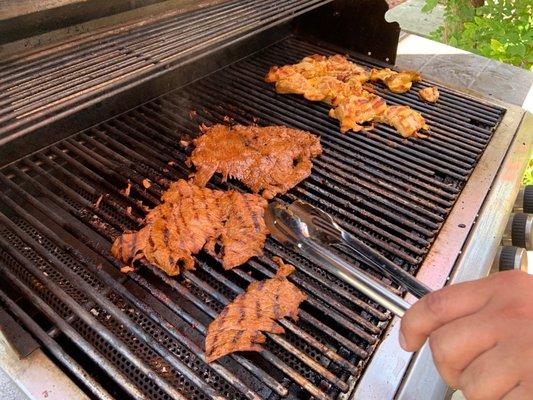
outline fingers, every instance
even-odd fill
[[[495,322],[490,314],[486,313],[480,313],[458,319],[443,326],[432,333],[429,338],[429,342],[433,357],[434,362],[439,372],[446,383],[452,387],[459,388],[459,378],[463,370],[477,357],[496,345],[498,338],[494,333],[494,328]]]
[[[413,305],[406,313],[402,319],[401,323],[402,347],[407,351],[415,351],[419,349],[428,337],[430,333],[444,325],[454,320],[474,313],[482,308],[489,300],[493,291],[493,280],[490,278],[477,281],[467,282],[449,286],[425,296]]]
[[[533,388],[532,386],[528,387],[527,386],[523,384],[519,384],[503,397],[502,400],[526,400],[530,399],[533,395]]]
[[[521,369],[519,360],[521,356],[506,345],[499,344],[477,357],[462,373],[459,379],[459,386],[467,399],[472,400],[499,400],[503,397],[519,384],[520,380]]]

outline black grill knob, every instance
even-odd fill
[[[510,215],[502,240],[502,245],[507,246],[513,246],[526,248],[528,250],[533,250],[533,214],[520,213],[516,213]]]
[[[515,246],[524,248],[528,250],[533,250],[533,214],[518,213],[514,214],[511,229],[512,245]]]
[[[533,213],[533,185],[528,185],[520,189],[515,202],[514,208],[515,212]]]
[[[527,272],[528,262],[527,251],[523,248],[516,247],[512,246],[500,246],[495,257],[494,262],[492,269],[494,271],[521,270]]]
[[[533,185],[529,185],[524,187],[523,204],[523,212],[526,213],[533,213]]]

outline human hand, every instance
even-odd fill
[[[402,318],[400,340],[402,347],[408,351],[417,351],[428,338],[435,364],[444,381],[453,388],[460,389],[468,400],[516,400],[533,399],[533,277],[521,271],[509,271],[495,274],[484,279],[448,286],[425,296],[411,307]]]

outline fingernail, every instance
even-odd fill
[[[400,345],[402,348],[403,349],[407,351],[406,348],[407,345],[406,342],[405,338],[402,332],[400,330],[399,339]]]

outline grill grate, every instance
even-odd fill
[[[293,96],[278,95],[261,79],[271,65],[289,63],[311,53],[331,54],[334,49],[319,46],[291,37],[180,90],[166,95],[5,167],[0,174],[0,252],[1,290],[14,287],[38,309],[54,327],[49,332],[51,338],[61,333],[104,372],[103,387],[112,383],[133,398],[276,399],[280,397],[329,399],[352,390],[387,326],[388,312],[307,260],[268,238],[264,255],[233,271],[225,271],[205,253],[197,256],[197,270],[172,279],[150,264],[127,276],[118,272],[120,264],[109,255],[110,242],[121,232],[139,228],[146,207],[154,207],[169,181],[187,177],[186,152],[179,144],[197,134],[198,124],[231,121],[241,123],[282,124],[319,133],[325,153],[314,162],[313,175],[281,198],[285,200],[304,199],[332,213],[345,228],[414,274],[501,118],[505,110],[479,103],[441,86],[441,100],[433,106],[418,101],[415,91],[403,96],[381,93],[390,104],[408,104],[425,115],[434,133],[428,140],[402,140],[391,128],[382,125],[367,134],[341,134],[335,121],[328,119],[325,106]],[[266,350],[259,354],[235,354],[209,366],[203,362],[203,341],[207,326],[223,307],[251,282],[274,275],[276,267],[270,257],[277,254],[298,268],[290,279],[310,296],[302,306],[299,322],[283,319],[286,335],[268,335]],[[241,188],[238,184],[215,181],[213,186]],[[72,373],[90,388],[92,384],[76,369]],[[128,198],[121,191],[130,183],[132,191]],[[141,180],[149,178],[153,184],[145,190]],[[376,276],[393,290],[389,280]],[[414,90],[429,84],[424,82],[414,85]],[[371,65],[363,59],[356,59],[360,64]]]
[[[281,4],[274,0],[253,0],[248,2],[231,1],[176,16],[154,23],[128,29],[114,30],[64,45],[58,46],[42,53],[19,57],[0,63],[0,90],[3,94],[0,104],[0,136],[30,127],[38,122],[62,112],[69,114],[74,107],[127,84],[140,81],[147,76],[166,70],[187,59],[213,46],[220,46],[240,35],[261,30],[313,9],[328,2],[317,0],[289,0]]]

